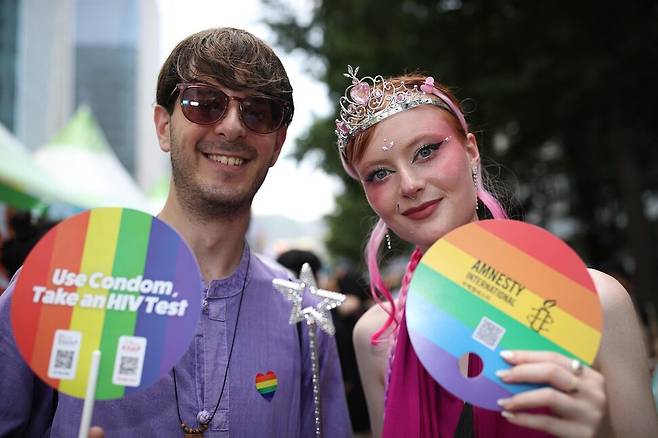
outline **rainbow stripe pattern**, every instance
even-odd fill
[[[573,250],[555,236],[536,226],[512,220],[486,220],[471,223],[454,230],[435,243],[424,255],[416,270],[410,285],[406,307],[407,321],[411,342],[425,368],[443,387],[464,400],[478,406],[493,410],[501,410],[496,401],[537,386],[505,383],[495,376],[496,370],[510,368],[499,355],[500,351],[519,349],[555,351],[591,365],[597,353],[602,331],[602,314],[597,292],[584,264]],[[467,353],[475,353],[483,360],[483,370],[477,377],[465,378],[458,368],[458,359]],[[503,329],[496,342],[483,344],[477,331],[483,320]]]
[[[275,373],[271,370],[264,374],[259,373],[256,375],[255,382],[257,391],[267,400],[269,401],[273,398],[276,391],[278,385],[278,381]]]
[[[75,397],[84,398],[92,353],[96,348],[102,352],[95,399],[103,400],[116,399],[140,390],[156,382],[174,366],[187,349],[192,339],[199,316],[202,283],[199,268],[189,248],[172,228],[158,219],[135,210],[116,208],[98,208],[81,213],[62,222],[48,232],[29,254],[17,283],[12,302],[12,323],[15,339],[23,358],[40,378],[55,389]],[[42,285],[52,290],[62,287],[64,291],[95,296],[122,293],[139,296],[140,292],[117,291],[97,288],[53,285],[53,272],[57,268],[88,275],[99,272],[107,276],[133,278],[140,275],[147,279],[173,282],[175,292],[167,300],[188,300],[187,310],[180,316],[169,316],[155,313],[153,305],[149,313],[144,302],[137,312],[110,309],[35,302],[34,285]],[[135,387],[124,387],[111,383],[119,336],[147,337],[147,342],[140,385]],[[82,332],[82,337],[76,375],[72,380],[51,379],[47,376],[54,334],[59,329]]]

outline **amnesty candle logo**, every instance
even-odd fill
[[[536,310],[536,313],[528,316],[528,320],[532,329],[539,333],[548,330],[547,326],[554,323],[554,319],[551,315],[551,308],[557,305],[557,301],[550,299],[544,301],[543,305],[539,308],[533,308],[533,310]]]

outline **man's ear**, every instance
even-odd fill
[[[283,127],[278,130],[276,136],[276,141],[275,148],[270,165],[271,168],[277,161],[280,154],[287,135],[287,127]]]
[[[156,132],[159,142],[161,150],[165,152],[170,152],[171,148],[170,129],[171,116],[168,112],[163,106],[159,105],[154,105],[154,121]]]

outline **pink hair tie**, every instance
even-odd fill
[[[429,94],[433,94],[434,90],[434,78],[430,76],[428,76],[425,80],[425,82],[420,86],[420,90],[424,92]]]
[[[464,134],[468,134],[468,126],[464,117],[461,111],[445,94],[435,87],[434,82],[434,77],[428,76],[423,84],[419,87],[421,91],[427,94],[431,94],[438,97],[448,106],[450,110],[453,114],[458,120],[464,132]]]

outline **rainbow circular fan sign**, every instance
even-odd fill
[[[458,397],[474,405],[493,410],[501,410],[495,401],[538,386],[505,383],[495,375],[497,370],[510,367],[499,355],[500,351],[522,349],[555,351],[589,364],[595,359],[602,333],[602,313],[597,292],[585,265],[572,249],[555,236],[536,226],[512,220],[485,220],[467,224],[452,231],[436,242],[424,255],[415,272],[410,285],[406,307],[407,321],[411,342],[422,364],[438,383]],[[466,377],[460,372],[458,360],[468,353],[477,354],[484,364],[481,373],[474,377]]]
[[[31,251],[18,278],[11,305],[12,326],[17,345],[25,361],[42,380],[60,392],[84,399],[89,375],[92,351],[97,350],[101,352],[95,398],[101,400],[117,399],[153,384],[169,371],[186,351],[193,337],[198,319],[202,286],[199,268],[188,246],[170,226],[150,215],[133,210],[117,208],[100,208],[87,211],[65,220],[49,231]]]

